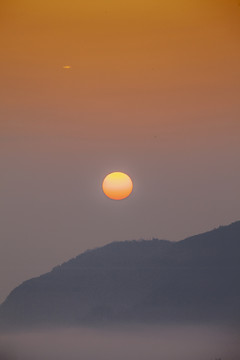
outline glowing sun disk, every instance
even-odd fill
[[[104,180],[102,186],[103,191],[105,195],[111,199],[116,200],[120,200],[124,199],[130,195],[132,191],[133,187],[133,184],[131,179],[127,174],[120,172],[114,172],[109,174],[104,178]]]

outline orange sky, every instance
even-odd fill
[[[1,55],[3,115],[1,131],[11,134],[19,132],[52,134],[58,132],[73,134],[84,132],[91,137],[120,137],[135,134],[141,138],[152,133],[156,135],[167,134],[176,128],[181,133],[199,131],[215,132],[218,125],[224,133],[229,126],[235,131],[239,126],[238,120],[235,116],[228,117],[229,112],[236,112],[239,100],[240,60],[239,36],[240,30],[240,9],[236,0],[177,0],[169,2],[152,0],[148,1],[63,1],[16,1],[12,0],[2,5],[1,37],[2,50]],[[72,70],[63,70],[62,66],[68,64],[72,66]],[[22,113],[21,120],[17,115],[18,111]]]

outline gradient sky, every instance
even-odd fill
[[[1,87],[0,118],[0,195],[0,301],[20,282],[44,272],[87,249],[102,245],[112,241],[155,237],[176,240],[240,219],[240,11],[239,0],[90,0],[2,0],[0,6],[0,59]],[[120,202],[111,201],[102,194],[101,183],[105,175],[112,171],[125,171],[133,178],[134,191],[130,198]],[[72,69],[63,69],[63,65],[70,65]]]

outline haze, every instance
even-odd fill
[[[87,360],[110,360],[114,359],[119,360],[143,360],[147,359],[152,360],[162,359],[169,360],[210,360],[220,358],[230,360],[239,360],[240,351],[237,333],[232,330],[212,327],[210,324],[197,326],[179,326],[149,327],[141,325],[137,327],[125,327],[97,329],[90,328],[70,329],[51,331],[47,331],[9,335],[2,338],[0,346],[1,346],[0,359],[19,360],[63,360],[67,359],[76,360],[83,358]]]

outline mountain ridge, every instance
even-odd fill
[[[147,321],[151,322],[174,321],[195,321],[200,318],[209,321],[226,321],[240,323],[240,288],[238,280],[238,276],[240,269],[240,220],[226,226],[221,226],[213,230],[189,237],[177,242],[159,239],[115,242],[110,243],[96,249],[88,250],[64,263],[55,267],[49,272],[38,277],[27,280],[13,290],[0,307],[0,323],[5,327],[37,326],[41,324],[76,325],[88,322],[117,321]]]

